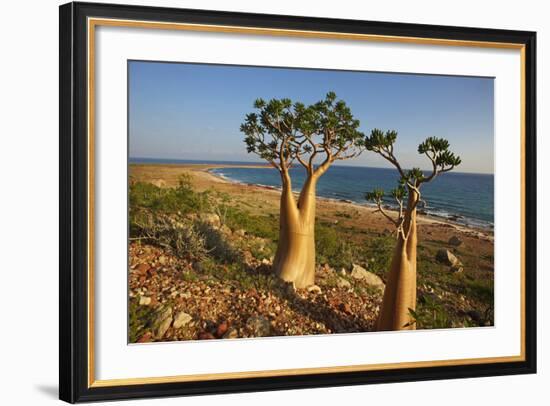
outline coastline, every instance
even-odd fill
[[[240,337],[256,337],[256,333],[249,328],[251,315],[259,314],[275,327],[274,335],[299,335],[372,331],[382,298],[380,291],[353,276],[353,271],[362,268],[382,281],[387,281],[387,267],[395,249],[396,233],[392,224],[373,207],[329,198],[317,197],[315,234],[316,254],[316,288],[321,294],[302,289],[289,296],[287,288],[273,282],[272,263],[278,241],[280,191],[275,187],[237,183],[211,172],[223,166],[218,164],[129,164],[129,184],[135,194],[130,209],[144,210],[153,215],[171,215],[184,219],[215,215],[220,238],[238,249],[242,257],[227,259],[213,255],[197,261],[193,254],[177,255],[169,248],[141,238],[138,229],[129,245],[131,313],[135,321],[132,335],[134,342],[226,338],[218,331],[220,326],[232,326]],[[445,220],[422,215],[417,220],[418,245],[417,264],[419,316],[422,328],[445,328],[493,325],[494,271],[494,240],[491,232],[455,224]],[[140,315],[141,309],[160,309],[170,305],[174,314],[184,313],[196,320],[186,328],[168,328],[167,332],[153,336],[140,326],[146,325]],[[214,206],[190,207],[175,189],[182,175],[188,176],[194,198],[204,192],[212,192]],[[449,261],[441,261],[441,253],[459,262],[459,268],[449,267]],[[209,249],[226,246],[214,239]],[[170,204],[162,205],[164,197]],[[146,182],[159,188],[147,187]],[[171,289],[162,288],[175,284]]]
[[[250,193],[270,196],[271,200],[278,197],[281,190],[277,187],[240,182],[217,174],[212,170],[227,168],[270,168],[269,165],[249,164],[171,163],[130,163],[129,167],[131,174],[139,173],[138,180],[154,183],[161,187],[172,187],[177,185],[177,178],[183,173],[191,172],[198,184],[199,189],[215,185],[223,185],[225,191],[235,194],[241,195]],[[426,226],[450,228],[461,234],[472,236],[477,239],[487,240],[492,243],[494,239],[494,234],[492,229],[463,224],[433,214],[418,213],[418,226]],[[375,207],[366,203],[362,204],[348,200],[317,196],[320,212],[324,209],[343,212],[354,211],[363,216],[378,218],[376,230],[386,222],[384,230],[392,227],[381,214],[376,212]],[[389,207],[387,211],[391,213],[397,212]]]
[[[265,166],[259,166],[219,165],[215,165],[214,167],[204,170],[208,173],[224,182],[245,185],[249,187],[254,187],[281,192],[281,188],[273,186],[267,185],[242,182],[214,172],[215,169],[220,169],[229,167],[234,168],[265,168]],[[422,212],[422,210],[418,210],[417,215],[421,218],[429,222],[440,222],[454,226],[475,229],[481,231],[485,231],[490,232],[490,228],[472,225],[466,225],[445,217],[434,214]],[[363,204],[347,199],[332,198],[319,195],[315,197],[319,200],[335,203],[349,204],[351,206],[361,208],[366,208],[377,209],[374,204],[367,202]],[[394,208],[386,206],[384,209],[389,212],[394,213],[398,213]],[[297,196],[299,192],[293,189],[293,193]]]

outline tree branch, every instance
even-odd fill
[[[432,164],[432,172],[430,176],[421,180],[420,183],[427,183],[437,176],[438,173],[435,152],[433,156],[429,154],[429,151],[425,151],[425,155],[429,158]]]
[[[399,163],[395,157],[393,153],[393,146],[392,144],[390,148],[382,148],[378,147],[373,151],[376,152],[393,165],[395,166],[399,173],[402,178],[406,177],[404,172]]]
[[[380,212],[387,219],[393,224],[397,227],[399,226],[399,218],[397,219],[392,218],[383,208],[381,203],[382,203],[380,199],[379,198],[376,202],[377,206],[377,210],[374,211],[376,212]]]
[[[302,159],[301,154],[302,153],[296,153],[295,155],[297,160],[299,161],[301,165],[305,168],[308,173],[309,175],[310,173],[310,168],[309,164]]]

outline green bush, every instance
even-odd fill
[[[387,270],[389,269],[392,257],[396,242],[396,239],[390,236],[379,236],[377,237],[373,236],[366,241],[366,244],[363,249],[363,254],[365,261],[369,263],[369,269],[381,276],[385,276]]]
[[[228,207],[225,213],[226,217],[226,223],[232,230],[244,229],[248,233],[258,237],[267,238],[277,242],[278,238],[278,218],[274,218],[266,216],[256,216],[234,207]]]
[[[416,324],[417,329],[428,329],[449,328],[453,327],[452,319],[443,306],[434,299],[429,296],[425,296],[422,300],[419,301],[416,311],[409,309],[409,311],[411,318],[411,322]]]
[[[358,250],[357,246],[346,238],[333,226],[322,223],[317,223],[315,229],[316,262],[321,264],[326,263],[335,268],[348,267],[357,259],[356,254]]]
[[[184,174],[180,176],[177,188],[161,188],[149,183],[137,182],[130,185],[129,199],[130,207],[130,211],[142,208],[146,208],[157,212],[161,212],[166,214],[177,213],[184,214],[195,211],[201,211],[209,207],[209,202],[211,198],[211,192],[207,191],[201,192],[194,192],[192,186],[192,177],[188,174]]]

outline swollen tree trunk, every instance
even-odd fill
[[[407,255],[411,269],[411,282],[410,280],[411,288],[412,302],[410,308],[415,311],[416,309],[417,285],[417,242],[416,201],[419,197],[417,193],[411,191],[409,194],[409,207],[412,203],[412,208],[409,210],[410,218],[409,226],[410,228],[407,240]],[[413,323],[412,329],[416,329],[416,323]]]
[[[406,238],[400,233],[397,242],[391,264],[380,313],[377,322],[377,331],[402,330],[411,330],[416,329],[416,323],[413,323],[411,317],[409,309],[416,310],[416,259],[417,241],[416,218],[416,200],[419,196],[413,191],[409,191],[409,198],[407,206],[407,211],[404,222],[404,233]]]
[[[297,204],[292,193],[290,179],[284,177],[283,173],[283,187],[280,208],[280,219],[279,242],[273,265],[275,273],[282,279],[288,282],[293,282],[296,288],[304,288],[314,283],[315,269],[315,243],[314,236],[315,214],[315,190],[317,177],[313,175],[309,176],[304,185]]]

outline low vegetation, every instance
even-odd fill
[[[315,224],[316,268],[316,286],[311,289],[296,289],[273,275],[272,266],[279,237],[277,216],[254,212],[236,198],[211,189],[200,191],[195,189],[191,175],[183,175],[176,187],[158,187],[150,183],[132,181],[130,187],[130,267],[129,342],[215,338],[253,337],[260,335],[287,335],[369,331],[374,330],[383,292],[362,276],[363,271],[385,282],[395,240],[392,233],[356,229],[348,212],[336,212],[335,216],[340,222],[319,214]],[[492,270],[482,269],[480,259],[459,248],[453,250],[461,259],[469,272],[454,273],[435,259],[437,251],[446,246],[446,242],[427,240],[420,243],[418,249],[418,305],[411,313],[411,322],[418,328],[466,327],[493,324],[493,287]]]

